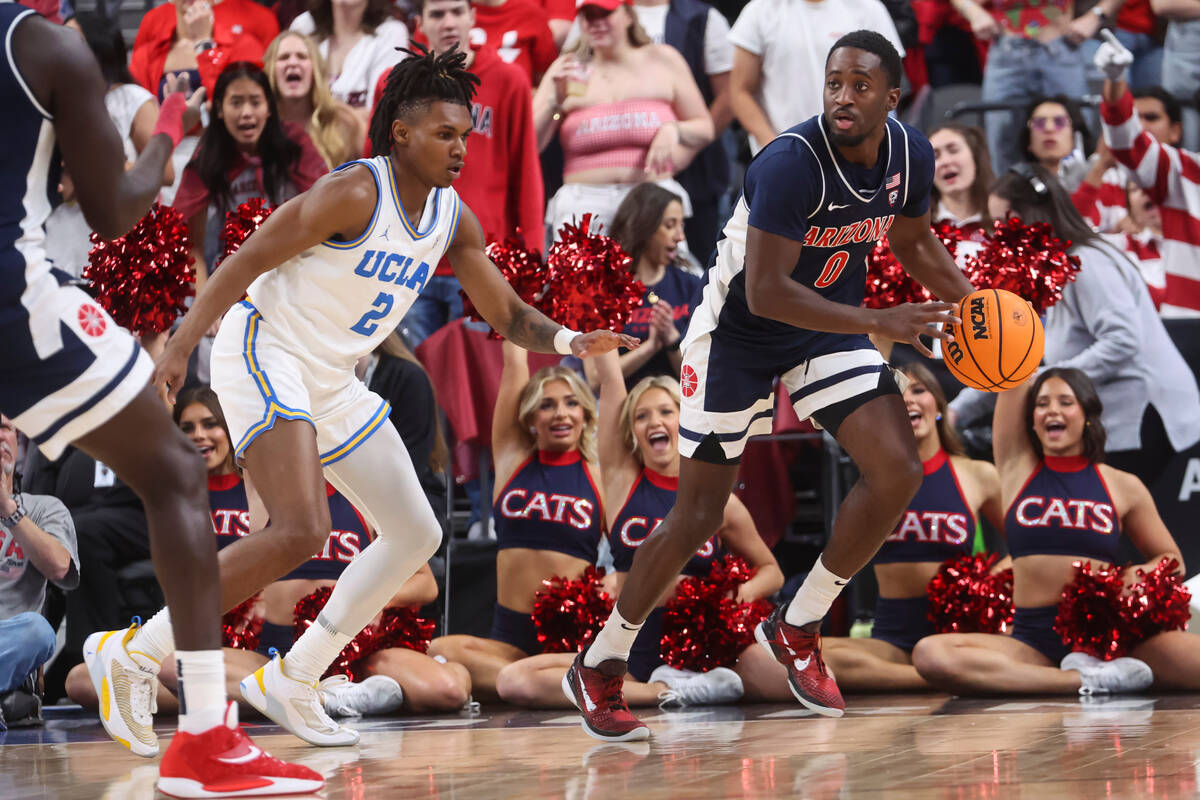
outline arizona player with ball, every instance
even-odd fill
[[[827,547],[791,603],[777,610],[757,631],[759,640],[787,669],[792,694],[821,715],[841,716],[845,701],[820,656],[819,624],[849,578],[866,565],[895,525],[922,482],[923,471],[906,408],[890,369],[868,338],[869,333],[908,343],[929,354],[919,337],[927,335],[951,342],[951,333],[934,327],[959,322],[952,309],[973,288],[929,228],[932,147],[919,132],[888,117],[899,101],[901,61],[893,46],[875,32],[857,31],[843,36],[829,52],[824,80],[824,113],[787,130],[765,148],[747,170],[744,193],[717,246],[717,256],[682,348],[681,464],[676,505],[639,549],[616,608],[598,638],[576,660],[563,680],[564,690],[584,714],[584,730],[600,739],[623,740],[646,738],[650,731],[630,713],[619,693],[630,647],[643,621],[691,555],[719,526],[747,438],[770,431],[774,382],[781,379],[801,419],[811,417],[834,436],[857,464],[861,477],[842,503]],[[907,270],[945,302],[862,309],[866,255],[884,233]]]

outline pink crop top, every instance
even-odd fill
[[[657,132],[664,124],[678,120],[670,102],[658,99],[634,99],[613,103],[596,105],[570,112],[563,121],[560,134],[564,155],[564,176],[592,169],[618,167],[643,167],[649,147]]]

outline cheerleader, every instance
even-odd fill
[[[1052,628],[1063,588],[1072,581],[1077,560],[1105,568],[1117,559],[1119,535],[1125,533],[1140,552],[1154,555],[1140,567],[1149,571],[1165,558],[1177,559],[1183,572],[1181,552],[1159,516],[1148,489],[1137,477],[1104,464],[1106,432],[1101,421],[1102,405],[1095,388],[1083,371],[1052,367],[1021,387],[998,395],[994,420],[994,450],[1006,505],[1005,532],[1013,562],[1015,613],[1011,636],[988,634],[944,634],[924,638],[913,651],[913,663],[923,678],[936,688],[963,695],[1002,694],[1086,694],[1139,691],[1148,688],[1188,690],[1200,689],[1200,642],[1180,630],[1156,634],[1133,648],[1131,656],[1106,662],[1078,652],[1070,653]]]
[[[978,520],[982,515],[999,530],[1003,522],[999,478],[992,464],[966,458],[956,432],[946,418],[946,396],[928,368],[916,362],[900,368],[910,381],[903,395],[926,475],[914,499],[872,561],[879,591],[871,638],[823,638],[823,657],[844,692],[894,692],[927,690],[931,688],[912,666],[911,652],[918,641],[935,632],[928,618],[927,586],[945,560],[971,554]],[[738,664],[749,696],[759,700],[791,700],[785,670],[764,649],[746,653]],[[995,569],[1007,567],[1003,561]]]
[[[557,576],[577,580],[596,561],[605,523],[596,459],[596,403],[593,393],[574,371],[562,366],[545,367],[530,377],[526,351],[507,340],[503,344],[503,368],[492,424],[492,452],[494,464],[493,516],[497,542],[497,600],[489,636],[450,635],[433,640],[430,653],[467,666],[476,700],[496,700],[496,678],[504,666],[541,652],[532,615],[535,596],[544,580]]]
[[[331,587],[349,563],[373,538],[369,526],[348,500],[327,484],[332,531],[324,549],[262,592],[250,615],[263,620],[258,646],[253,650],[224,647],[227,691],[231,697],[239,697],[239,681],[267,663],[273,652],[286,653],[294,640],[294,608],[299,600],[323,587]],[[460,664],[438,662],[425,654],[402,648],[387,648],[367,656],[363,662],[366,680],[352,684],[339,675],[324,679],[318,688],[327,714],[338,716],[387,713],[402,708],[414,713],[458,710],[467,701],[470,691],[469,676]],[[209,503],[219,550],[260,527],[251,525],[252,515],[265,521],[265,508],[235,468],[229,432],[215,392],[205,386],[182,391],[173,410],[176,423],[191,440],[204,459],[208,473]],[[422,607],[437,599],[437,584],[426,564],[392,597],[388,607]],[[172,660],[167,658],[158,677],[157,707],[165,711],[177,711],[176,678]],[[95,706],[96,698],[84,664],[68,677],[68,694],[83,706]],[[242,702],[243,711],[255,712],[252,707]]]
[[[615,572],[611,594],[618,596],[637,549],[675,504],[680,461],[677,443],[680,400],[678,381],[666,376],[643,377],[627,395],[619,359],[613,352],[592,359],[601,388],[599,407],[599,454],[606,497],[624,497],[624,504],[608,514],[609,538]],[[699,705],[735,702],[742,696],[742,683],[734,671],[721,667],[702,674],[674,669],[664,664],[660,656],[663,606],[653,611],[639,634],[630,655],[622,692],[628,705],[639,706],[662,704]],[[782,586],[783,575],[775,559],[758,534],[747,509],[735,495],[726,504],[724,522],[717,535],[704,544],[686,565],[680,577],[707,577],[715,561],[727,551],[744,559],[758,571],[753,578],[740,586],[736,600],[749,602],[770,596]],[[564,674],[576,656],[575,652],[535,656],[513,663],[500,672],[497,688],[502,699],[511,704],[537,708],[569,708],[573,705],[561,688]]]

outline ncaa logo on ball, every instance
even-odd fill
[[[981,297],[972,297],[970,305],[970,312],[971,334],[975,340],[984,340],[989,339],[985,309],[985,300]]]

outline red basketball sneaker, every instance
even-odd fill
[[[166,795],[179,798],[208,798],[302,794],[316,791],[325,784],[320,774],[306,767],[284,762],[269,755],[255,745],[238,724],[236,703],[229,702],[225,723],[197,735],[180,731],[176,733],[162,759],[157,788]]]
[[[595,668],[585,667],[583,660],[584,653],[579,653],[562,680],[562,687],[565,695],[583,714],[582,724],[585,731],[595,738],[606,741],[627,741],[648,739],[650,733],[649,728],[632,714],[623,697],[623,679],[627,668],[625,662],[614,660],[603,661]]]
[[[801,704],[819,714],[832,717],[840,717],[844,714],[845,702],[833,676],[829,673],[821,657],[819,632],[806,632],[803,628],[787,623],[784,618],[786,606],[780,605],[756,627],[755,637],[772,655],[776,660],[787,668],[790,689]]]

